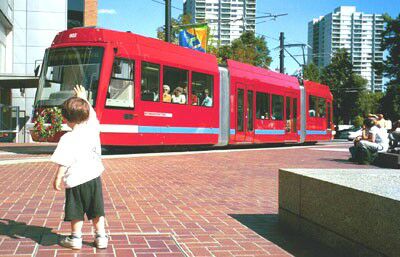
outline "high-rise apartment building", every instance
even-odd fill
[[[213,45],[217,46],[218,44],[223,45],[229,44],[234,40],[240,37],[241,34],[245,31],[255,31],[256,0],[186,0],[184,3],[184,14],[188,14],[191,15],[193,23],[208,23],[210,29],[211,41]]]
[[[383,30],[383,19],[381,14],[366,14],[356,11],[356,7],[352,6],[342,6],[337,8],[331,13],[312,20],[308,25],[308,44],[313,48],[308,51],[308,63],[313,62],[320,68],[327,66],[330,63],[334,53],[340,48],[345,49],[349,52],[355,72],[360,75],[368,81],[368,88],[373,91],[381,91],[383,83],[382,76],[378,76],[374,71],[372,64],[383,61],[383,51],[381,51],[381,34]]]
[[[31,115],[38,79],[34,73],[35,68],[41,64],[45,51],[50,45],[57,33],[68,28],[83,26],[94,26],[97,22],[97,0],[0,0],[0,105],[7,105],[18,106],[21,111],[21,120],[27,119]]]

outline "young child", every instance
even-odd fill
[[[100,177],[104,169],[101,159],[100,132],[99,123],[95,112],[86,99],[86,93],[83,87],[77,85],[74,89],[77,96],[66,100],[63,106],[62,113],[72,131],[65,134],[61,137],[56,149],[51,158],[51,160],[59,165],[58,171],[53,183],[54,189],[60,191],[62,180],[64,181],[66,198],[65,207],[65,216],[64,221],[71,221],[71,235],[60,241],[60,245],[73,249],[81,249],[82,245],[82,231],[84,216],[85,213],[87,218],[92,221],[96,231],[96,237],[94,243],[97,248],[107,248],[108,242],[108,237],[105,232],[104,209],[102,190],[102,183]]]

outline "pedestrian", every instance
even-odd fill
[[[378,114],[377,117],[378,117],[377,120],[377,125],[378,127],[387,129],[386,126],[386,120],[384,118],[383,114]]]
[[[87,100],[85,88],[77,85],[74,89],[77,97],[72,97],[65,101],[63,105],[62,113],[68,125],[73,130],[63,135],[60,139],[56,149],[51,158],[51,161],[59,165],[57,174],[53,183],[54,189],[60,191],[62,182],[64,182],[66,199],[65,204],[65,214],[64,221],[71,222],[71,235],[61,240],[60,244],[65,247],[73,249],[81,249],[82,245],[82,230],[85,213],[89,220],[92,220],[96,233],[94,243],[97,248],[107,248],[108,242],[108,236],[105,231],[104,208],[102,189],[101,175],[104,169],[101,159],[100,132],[100,126],[94,110]]]
[[[363,129],[363,133],[361,137],[356,139],[354,143],[355,145],[349,149],[351,155],[350,159],[358,162],[359,163],[369,164],[369,163],[373,162],[376,157],[378,152],[386,152],[389,147],[389,140],[388,135],[386,129],[377,126],[377,121],[370,118],[364,119]]]
[[[395,148],[399,147],[400,143],[400,120],[398,120],[394,122],[393,126],[390,131],[389,136],[390,146],[391,150],[395,150],[395,152],[399,151],[395,149]]]

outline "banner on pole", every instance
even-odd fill
[[[183,27],[180,29],[179,36],[179,45],[185,47],[189,48],[203,52],[207,52],[207,31],[208,29],[207,24],[201,24],[196,26],[188,27]]]

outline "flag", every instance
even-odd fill
[[[184,28],[184,27],[180,29],[179,36],[179,45],[185,47],[189,48],[203,52],[206,52],[207,48],[207,31],[208,29],[207,24],[201,24],[196,26],[195,26],[188,28],[189,27]]]

